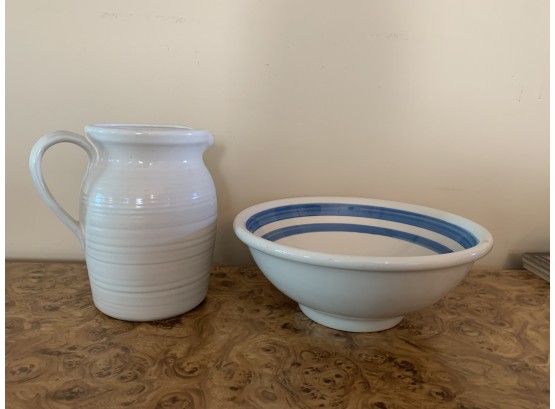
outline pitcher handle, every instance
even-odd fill
[[[65,131],[57,131],[44,135],[36,142],[31,151],[29,161],[30,173],[35,186],[42,199],[53,212],[78,238],[83,249],[85,245],[84,236],[84,229],[80,221],[75,219],[65,210],[58,203],[50,191],[44,180],[42,172],[42,165],[43,157],[47,149],[58,143],[66,142],[74,144],[84,149],[87,153],[89,161],[87,175],[93,165],[97,162],[98,156],[97,150],[91,142],[85,137],[76,133]]]

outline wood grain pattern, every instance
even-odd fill
[[[314,323],[300,312],[297,305],[274,288],[255,267],[214,268],[208,297],[200,306],[186,314],[172,319],[150,323],[130,323],[106,317],[93,306],[85,266],[81,264],[9,262],[6,266],[6,407],[10,409],[31,408],[286,408],[445,408],[468,409],[549,408],[549,284],[527,271],[474,271],[450,294],[432,307],[409,315],[395,328],[379,333],[350,333],[333,330]]]

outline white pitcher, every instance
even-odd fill
[[[98,309],[112,317],[133,321],[148,321],[172,317],[190,310],[202,302],[207,293],[215,236],[217,206],[215,186],[202,157],[204,152],[213,142],[212,136],[206,131],[176,126],[130,125],[91,125],[85,127],[85,136],[66,131],[52,132],[41,137],[33,147],[30,157],[30,170],[35,185],[42,198],[59,219],[78,237],[84,250],[94,302]],[[81,188],[79,220],[75,220],[57,203],[45,183],[41,168],[44,152],[61,141],[78,145],[88,153],[89,163]]]

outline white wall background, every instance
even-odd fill
[[[32,144],[44,133],[61,128],[80,132],[87,123],[132,123],[181,124],[210,130],[217,143],[204,156],[219,193],[219,229],[215,258],[216,264],[249,264],[253,261],[232,232],[232,220],[239,211],[255,202],[300,195],[346,195],[412,202],[454,212],[489,227],[497,241],[494,251],[479,264],[489,267],[519,267],[521,252],[549,250],[549,2],[545,0],[352,0],[345,2],[328,0],[144,1],[6,0],[6,257],[30,259],[83,259],[78,242],[42,203],[32,184],[26,165]],[[77,215],[79,187],[86,156],[75,146],[59,146],[48,153],[44,171],[51,188],[70,213]]]

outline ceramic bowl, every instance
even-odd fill
[[[385,330],[398,324],[405,314],[430,306],[444,296],[463,279],[475,261],[486,255],[492,248],[493,238],[485,228],[465,218],[439,210],[405,203],[359,198],[329,197],[308,197],[277,200],[255,205],[239,213],[234,220],[234,230],[239,239],[247,245],[258,266],[271,283],[286,295],[297,302],[305,315],[324,326],[346,331],[365,332]]]

